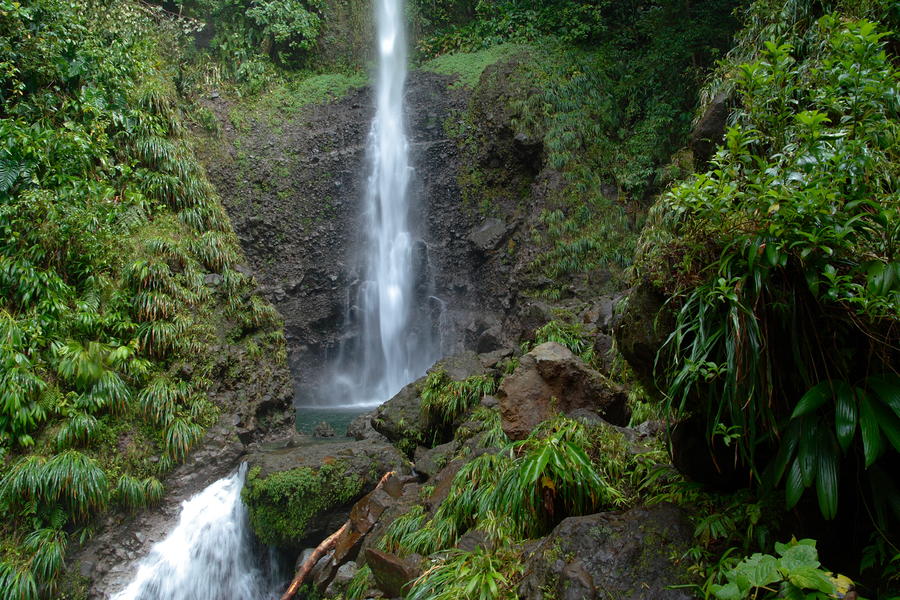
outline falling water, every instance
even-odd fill
[[[126,589],[114,596],[112,600],[265,600],[278,597],[276,591],[281,580],[275,566],[277,562],[254,540],[249,526],[246,509],[239,498],[246,474],[246,464],[242,464],[238,471],[229,477],[217,481],[198,494],[183,503],[178,525],[165,539],[154,546],[148,556],[140,562],[136,576]]]
[[[379,60],[376,90],[376,111],[369,138],[370,174],[367,186],[365,212],[368,239],[365,249],[364,279],[351,292],[350,326],[358,328],[359,336],[351,352],[343,351],[338,363],[336,385],[330,392],[339,397],[330,404],[372,405],[385,401],[418,376],[437,358],[431,334],[433,306],[427,301],[430,294],[423,290],[422,279],[427,266],[427,249],[424,243],[414,239],[408,224],[410,179],[409,146],[405,129],[403,100],[407,58],[403,0],[376,0],[376,14]]]

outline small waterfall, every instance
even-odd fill
[[[376,90],[376,111],[369,137],[370,172],[365,201],[365,218],[368,237],[365,248],[363,278],[349,291],[347,327],[356,333],[348,347],[342,346],[331,388],[327,391],[331,405],[374,405],[389,399],[405,385],[419,376],[439,357],[433,330],[436,324],[427,273],[427,246],[411,234],[409,223],[409,185],[412,171],[404,119],[404,88],[407,72],[407,57],[403,0],[376,0],[376,11],[379,63]]]
[[[247,470],[245,463],[233,475],[217,481],[183,503],[178,525],[163,541],[156,544],[147,557],[140,562],[136,576],[126,589],[114,596],[112,600],[265,600],[278,597],[277,586],[284,581],[277,571],[277,560],[254,539],[249,526],[246,509],[239,498]]]

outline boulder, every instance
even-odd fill
[[[693,597],[684,591],[667,587],[682,582],[686,574],[673,564],[670,557],[681,555],[691,544],[693,529],[684,511],[670,504],[662,504],[649,508],[639,507],[623,512],[610,512],[565,519],[533,550],[525,565],[526,577],[519,587],[519,597],[528,600],[598,600],[610,598],[625,600],[686,600]]]
[[[481,225],[474,228],[468,235],[468,239],[480,253],[487,254],[499,248],[506,236],[508,228],[504,222],[496,218],[487,218]]]
[[[333,427],[329,423],[322,421],[315,426],[313,430],[313,436],[319,438],[330,438],[335,437],[336,433]]]
[[[618,349],[632,368],[637,378],[648,393],[657,394],[656,376],[662,374],[655,371],[657,353],[676,326],[674,316],[666,305],[666,296],[649,282],[643,282],[630,291],[624,311],[615,318],[613,329]]]
[[[353,419],[347,428],[346,436],[358,440],[373,440],[385,443],[390,442],[387,438],[374,429],[371,422],[374,416],[374,412],[359,415]]]
[[[420,406],[419,388],[424,382],[424,377],[405,386],[401,391],[378,407],[373,414],[370,422],[373,429],[395,444],[405,452],[410,453],[420,444],[425,441],[429,425],[428,419],[423,415]]]
[[[566,414],[580,408],[586,408],[596,413],[610,423],[622,425],[627,423],[627,397],[623,389],[592,369],[565,347],[555,342],[548,342],[538,346],[521,358],[519,365],[513,374],[505,378],[498,391],[499,407],[504,431],[513,440],[523,439],[540,423],[559,412]]]
[[[248,508],[251,525],[259,538],[266,543],[293,550],[315,544],[338,528],[347,519],[351,504],[374,487],[385,472],[393,470],[405,475],[410,472],[409,463],[392,445],[371,440],[335,443],[309,443],[290,448],[268,451],[258,451],[246,456],[250,469],[242,496]]]
[[[366,564],[371,568],[373,576],[379,589],[389,597],[404,597],[407,590],[408,584],[418,578],[421,573],[418,560],[415,560],[415,556],[404,559],[371,547],[366,549]]]
[[[694,157],[695,167],[699,170],[704,170],[715,153],[717,147],[724,139],[729,111],[729,101],[730,97],[728,92],[720,92],[711,101],[692,131],[690,141],[690,147]]]
[[[456,440],[451,441],[437,446],[431,449],[427,449],[421,446],[416,449],[414,467],[417,472],[431,478],[447,465],[449,461],[460,447],[460,443]]]
[[[426,443],[433,443],[434,432],[428,418],[422,414],[419,390],[424,384],[425,376],[407,385],[393,397],[378,407],[371,418],[371,426],[410,456],[417,446]],[[474,375],[481,375],[487,371],[478,354],[468,351],[439,360],[428,372],[443,370],[453,380],[459,381]]]

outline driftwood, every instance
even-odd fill
[[[336,531],[321,542],[302,564],[288,588],[282,596],[280,600],[291,600],[294,596],[312,569],[316,564],[325,554],[333,549],[343,534],[351,529],[351,522],[349,519]],[[374,489],[380,489],[391,476],[395,474],[394,470],[382,475],[382,477]]]

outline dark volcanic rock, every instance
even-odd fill
[[[328,438],[335,437],[336,433],[333,427],[329,423],[322,421],[315,426],[313,430],[313,436],[320,438]]]
[[[654,370],[657,353],[675,327],[675,320],[669,309],[665,305],[667,298],[649,282],[643,282],[630,291],[624,312],[616,318],[613,329],[618,348],[648,392],[656,392],[656,374]]]
[[[682,509],[665,504],[649,508],[635,508],[623,513],[604,513],[564,519],[540,544],[526,564],[525,570],[528,574],[519,589],[520,597],[529,600],[606,600],[687,600],[693,596],[680,590],[666,589],[671,585],[681,583],[685,575],[671,561],[670,556],[682,554],[691,542],[693,529]]]
[[[416,446],[428,442],[433,444],[432,425],[422,412],[419,391],[424,383],[425,376],[404,387],[400,392],[377,408],[371,419],[371,424],[374,429],[411,455]],[[487,370],[478,355],[469,350],[443,359],[437,362],[429,371],[443,370],[453,380],[459,381],[474,375],[484,374]]]
[[[729,93],[721,92],[714,97],[695,126],[691,134],[690,145],[694,158],[695,165],[698,170],[704,170],[715,153],[717,146],[723,141],[729,112]]]
[[[408,584],[416,579],[421,573],[418,562],[411,557],[403,559],[391,554],[369,547],[366,551],[366,564],[369,565],[379,589],[390,597],[404,597]]]
[[[559,412],[568,413],[577,409],[585,408],[597,413],[610,423],[622,425],[627,421],[626,394],[621,388],[592,369],[565,347],[555,342],[548,342],[538,346],[520,359],[520,364],[514,373],[503,380],[498,393],[503,429],[510,438],[516,440],[525,438],[535,426]]]

